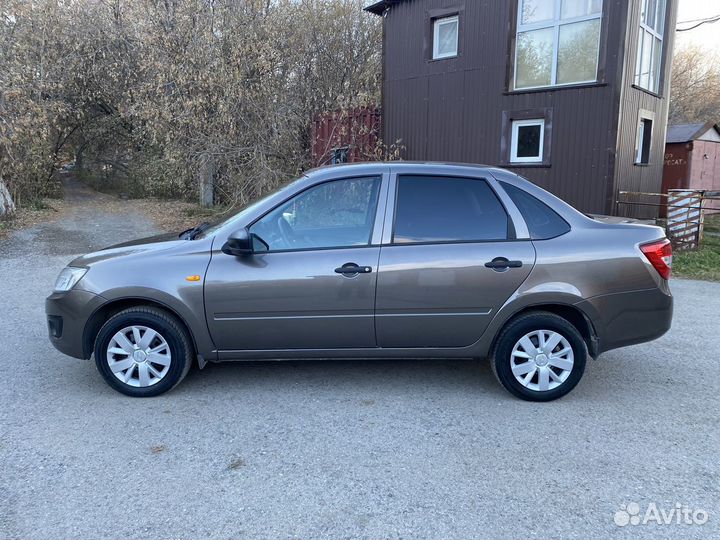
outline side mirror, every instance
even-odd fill
[[[269,245],[257,235],[248,231],[247,229],[241,229],[231,233],[222,248],[222,252],[229,255],[238,256],[249,255],[258,252],[269,250]]]
[[[252,243],[252,239],[251,235],[247,229],[240,229],[230,234],[226,242],[222,248],[222,252],[226,254],[235,256],[248,255],[253,253]]]

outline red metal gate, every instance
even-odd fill
[[[378,144],[380,139],[381,115],[378,107],[373,105],[346,110],[341,110],[318,115],[313,119],[311,132],[312,142],[312,159],[315,166],[337,163],[365,161],[373,161],[378,159]]]

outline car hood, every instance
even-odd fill
[[[163,251],[174,248],[179,245],[186,245],[190,240],[179,239],[177,233],[169,233],[135,240],[113,245],[94,252],[89,253],[76,258],[68,265],[78,267],[88,267],[101,262],[117,258]]]

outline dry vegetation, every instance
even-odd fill
[[[0,0],[0,174],[18,204],[27,205],[57,192],[56,167],[74,160],[82,179],[98,187],[135,196],[190,197],[196,195],[200,183],[211,178],[216,186],[216,201],[230,205],[252,199],[309,166],[310,120],[317,112],[343,109],[376,102],[379,94],[380,20],[363,12],[363,0],[37,0]]]
[[[51,220],[61,216],[66,208],[65,202],[61,199],[38,199],[33,202],[33,204],[21,207],[11,216],[0,218],[0,240],[6,237],[12,228],[24,228],[31,227],[39,223]]]
[[[381,42],[380,19],[362,12],[364,0],[9,0],[0,0],[0,181],[4,181],[19,207],[25,208],[18,220],[42,215],[43,210],[31,210],[58,193],[57,168],[74,161],[79,178],[100,190],[137,197],[182,198],[195,201],[201,184],[211,179],[215,186],[215,202],[227,206],[241,206],[310,166],[310,121],[316,113],[350,109],[379,101]],[[714,52],[689,47],[677,52],[674,62],[670,122],[720,120],[720,61]],[[385,158],[382,141],[374,155]]]
[[[229,207],[216,207],[212,209],[204,208],[195,203],[179,200],[171,200],[151,197],[142,199],[132,199],[132,208],[150,219],[161,232],[178,232],[192,227],[203,221],[215,221],[223,219],[232,211]],[[73,204],[57,198],[45,198],[36,200],[32,205],[20,207],[12,216],[0,219],[0,240],[8,236],[12,230],[32,227],[41,223],[55,220],[62,217],[66,211],[72,210]],[[123,214],[127,209],[128,201],[115,195],[107,194],[96,194],[89,203],[85,201],[84,205],[91,204],[94,210],[99,212]]]
[[[673,59],[672,70],[672,83],[669,120],[669,124],[686,123],[720,122],[720,56],[717,51],[695,46],[690,46],[676,51]]]

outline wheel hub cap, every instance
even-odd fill
[[[145,387],[155,385],[166,376],[171,364],[171,352],[168,344],[164,337],[154,329],[144,326],[135,325],[126,327],[114,334],[109,342],[106,355],[108,366],[117,379],[130,386],[137,387]]]
[[[550,330],[538,330],[529,333],[518,340],[513,348],[510,359],[512,372],[516,380],[525,387],[533,391],[543,392],[555,389],[567,380],[573,368],[574,362],[574,352],[568,340],[560,333]]]

